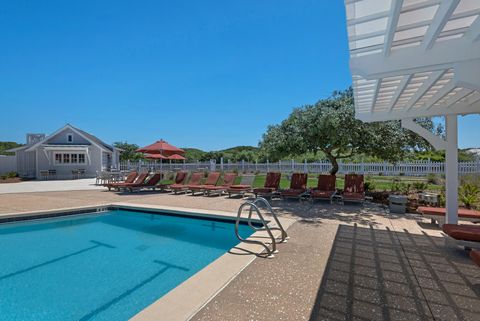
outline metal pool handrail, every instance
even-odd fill
[[[275,213],[270,205],[266,199],[259,197],[252,201],[247,201],[241,204],[237,213],[237,216],[235,224],[235,233],[237,237],[241,242],[260,245],[264,247],[267,253],[267,258],[274,258],[274,253],[278,253],[278,250],[275,248],[277,243],[287,242],[288,236]],[[268,243],[257,240],[250,240],[242,238],[239,234],[238,229],[243,211],[246,206],[249,206],[248,216],[247,221],[248,225],[255,231],[266,231],[271,241],[271,250]],[[262,204],[266,207],[270,214],[273,218],[277,226],[269,226],[263,215],[261,213],[258,203]],[[255,211],[261,222],[263,226],[261,227],[255,227],[252,223],[252,215],[254,211]],[[278,241],[273,235],[272,230],[277,230],[281,231],[281,236]]]

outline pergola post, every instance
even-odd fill
[[[446,138],[447,142],[445,167],[446,177],[446,223],[457,224],[458,220],[458,187],[459,183],[458,174],[458,138],[457,119],[457,115],[446,115]]]

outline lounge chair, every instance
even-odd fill
[[[417,210],[420,213],[426,218],[430,219],[432,223],[437,222],[440,227],[445,223],[446,213],[446,209],[437,207],[418,207]],[[458,210],[458,216],[459,220],[465,221],[469,221],[473,222],[480,221],[480,212],[478,211],[460,208]]]
[[[471,250],[470,253],[470,257],[479,267],[480,265],[480,250]]]
[[[216,186],[220,177],[221,173],[219,172],[210,172],[208,175],[205,183],[201,185],[199,184],[188,184],[188,188],[187,192],[191,191],[194,196],[196,192],[200,192],[204,193],[205,189],[211,187]]]
[[[103,184],[103,186],[107,187],[109,191],[113,188],[116,189],[118,185],[121,185],[127,183],[134,183],[138,176],[138,174],[136,171],[132,171],[134,172],[129,173],[126,178],[125,181],[121,182],[115,182]]]
[[[215,194],[221,195],[222,194],[230,188],[233,184],[238,174],[234,173],[226,173],[225,175],[224,173],[223,183],[222,185],[210,186],[206,186],[204,189],[204,193],[208,196]]]
[[[195,172],[193,173],[192,173],[188,184],[174,184],[170,185],[170,189],[176,194],[181,191],[183,192],[187,192],[188,188],[188,185],[200,185],[201,180],[203,177],[203,173],[201,172]]]
[[[255,175],[242,175],[241,178],[240,184],[232,185],[227,189],[227,192],[230,198],[233,195],[241,195],[243,198],[246,192],[251,192],[253,183],[255,178]]]
[[[444,224],[442,227],[443,232],[447,234],[450,239],[447,238],[447,241],[451,241],[452,238],[456,245],[465,247],[467,249],[476,248],[480,248],[480,225],[460,224]]]
[[[281,177],[281,173],[275,172],[268,172],[266,178],[263,188],[254,188],[253,191],[254,195],[255,193],[255,197],[261,196],[266,197],[270,197],[278,191],[280,184]]]
[[[358,202],[362,203],[365,201],[364,180],[364,176],[355,174],[346,174],[345,177],[345,183],[343,195],[343,201],[352,202]]]
[[[147,180],[142,183],[136,184],[128,184],[127,189],[131,192],[135,191],[133,190],[151,189],[155,190],[157,188],[157,184],[159,183],[162,178],[162,174],[160,173],[156,173],[153,175]]]
[[[288,198],[301,198],[305,194],[307,190],[306,185],[307,187],[308,174],[304,173],[293,173],[291,179],[290,184],[290,188],[286,189],[280,191],[280,195],[283,199]]]
[[[172,184],[159,184],[157,185],[160,190],[162,191],[166,189],[172,189],[172,187],[177,188],[184,187],[187,179],[188,173],[184,171],[178,171],[175,176],[174,183]]]
[[[147,179],[148,179],[149,175],[149,173],[147,172],[142,172],[144,173],[140,173],[135,179],[134,182],[130,183],[126,182],[120,183],[114,183],[113,188],[118,189],[116,190],[126,189],[131,186],[135,186],[137,185],[144,184]]]
[[[318,180],[317,187],[310,190],[310,197],[312,201],[317,199],[324,200],[328,200],[332,203],[332,198],[336,193],[336,175],[319,175]]]

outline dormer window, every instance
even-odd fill
[[[73,135],[72,134],[68,134],[67,137],[67,142],[72,143],[73,141]]]

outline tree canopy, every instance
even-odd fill
[[[287,156],[322,152],[332,164],[331,174],[335,174],[338,170],[338,160],[360,154],[376,157],[393,162],[398,161],[411,151],[427,150],[431,148],[428,142],[416,134],[401,127],[400,121],[395,121],[371,123],[365,123],[355,118],[355,114],[352,88],[342,91],[336,91],[329,98],[320,100],[316,104],[295,108],[288,118],[277,125],[269,126],[260,143],[262,149],[271,160],[277,160]],[[442,128],[436,125],[429,119],[420,119],[416,121],[433,132],[442,133]]]
[[[136,151],[139,147],[138,145],[134,144],[130,144],[126,142],[117,142],[113,143],[114,147],[119,148],[123,150],[120,155],[120,160],[125,160],[136,161],[140,159],[143,159],[143,154],[141,153],[136,152]]]

